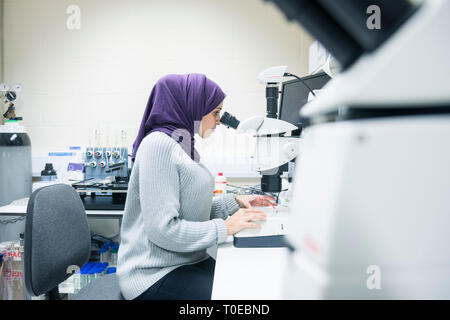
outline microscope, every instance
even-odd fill
[[[261,173],[261,192],[271,194],[278,194],[282,191],[282,176],[284,172],[288,172],[288,182],[291,182],[295,166],[295,160],[299,153],[300,145],[299,141],[302,127],[301,123],[293,124],[278,118],[278,103],[280,91],[280,84],[288,77],[294,77],[301,81],[311,94],[315,95],[314,91],[300,78],[287,72],[287,66],[275,66],[262,71],[256,79],[265,86],[267,109],[266,117],[255,116],[241,122],[226,111],[221,118],[221,123],[236,130],[240,133],[251,133],[256,139],[256,146],[254,154],[251,158],[251,170]],[[260,208],[267,213],[267,220],[260,223],[261,227],[257,229],[245,229],[234,236],[234,246],[239,247],[285,247],[284,236],[287,231],[287,222],[288,214],[287,207],[280,205],[274,209]],[[301,101],[298,101],[300,107]]]
[[[293,189],[293,199],[289,209],[289,231],[286,237],[292,250],[287,258],[283,287],[284,299],[450,299],[450,257],[448,253],[450,213],[449,193],[450,189],[450,92],[448,84],[450,42],[445,40],[450,26],[450,2],[443,0],[414,1],[394,0],[272,0],[290,20],[297,21],[333,55],[342,67],[342,72],[325,85],[320,95],[302,108],[300,114],[308,124],[303,130],[301,154],[297,161]]]
[[[242,122],[227,112],[223,114],[220,120],[226,127],[235,129],[239,133],[251,133],[256,139],[256,148],[255,153],[252,157],[252,170],[258,172],[262,175],[261,182],[261,191],[265,193],[278,193],[282,191],[282,174],[289,171],[292,167],[287,164],[294,161],[299,151],[299,139],[302,129],[301,124],[294,125],[286,121],[278,119],[278,103],[280,91],[280,85],[286,77],[291,76],[295,77],[301,81],[302,79],[292,74],[286,72],[288,66],[276,66],[264,70],[257,78],[260,83],[266,85],[266,99],[267,103],[266,112],[266,117],[256,116],[250,118]],[[305,82],[304,84],[314,96],[315,94]],[[291,134],[288,136],[284,135],[287,133]]]

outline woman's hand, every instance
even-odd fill
[[[236,198],[237,203],[238,203],[241,208],[251,208],[254,206],[274,206],[278,205],[275,202],[275,198],[267,196],[261,195],[237,195]]]
[[[266,220],[266,214],[260,210],[252,209],[240,209],[225,220],[228,235],[232,235],[246,228],[258,228],[261,226],[257,223],[251,220]]]

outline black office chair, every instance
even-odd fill
[[[60,299],[57,286],[71,275],[71,270],[82,266],[88,261],[90,254],[90,233],[86,213],[79,195],[71,186],[63,184],[57,184],[37,189],[31,196],[28,203],[25,228],[24,261],[24,281],[27,291],[34,296],[45,294],[47,299]],[[81,290],[75,297],[76,300],[123,300],[115,273],[102,277],[92,282]]]

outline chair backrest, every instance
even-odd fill
[[[29,293],[36,295],[47,293],[56,287],[70,276],[73,269],[80,268],[88,261],[90,253],[90,232],[86,214],[81,199],[73,187],[63,184],[57,184],[37,189],[30,197],[28,204],[25,228],[24,259],[24,269],[25,285]]]

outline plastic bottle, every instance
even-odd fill
[[[116,266],[117,264],[117,260],[118,250],[119,246],[117,245],[113,245],[111,249],[111,264],[112,266]]]
[[[41,171],[41,181],[53,181],[57,180],[57,176],[56,172],[53,168],[53,164],[51,163],[46,163],[45,165],[45,169]]]
[[[79,280],[78,278],[75,284],[75,290],[77,293],[85,286],[86,280],[86,265],[84,265],[80,270]]]
[[[107,269],[109,264],[107,262],[103,262],[105,263],[102,263],[102,275],[106,274]]]
[[[80,274],[81,268],[80,271],[76,272],[73,276],[73,284],[74,292],[75,294],[79,292],[81,285],[80,286],[81,276],[81,272]]]
[[[111,248],[114,243],[110,241],[111,242],[106,242],[103,247],[105,249],[104,256],[104,261],[101,262],[107,262],[111,263]]]
[[[77,146],[72,146],[68,148],[72,154],[72,156],[67,166],[67,172],[66,176],[67,180],[74,181],[79,181],[84,180],[84,176],[83,169],[85,161],[85,154],[81,151],[81,147]]]
[[[100,262],[105,262],[109,261],[107,259],[107,252],[108,248],[105,246],[102,247],[104,248],[101,248],[99,252],[100,254]]]
[[[227,184],[227,180],[225,176],[224,176],[222,172],[220,172],[219,171],[218,176],[215,177],[215,185],[214,196],[221,196],[225,194],[227,190],[226,188]]]
[[[96,280],[102,276],[102,271],[103,273],[104,268],[102,263],[96,263],[96,265],[94,269],[94,280]]]
[[[93,281],[95,280],[95,272],[96,267],[94,265],[87,273],[87,285]]]
[[[80,290],[89,283],[90,279],[90,275],[89,272],[92,267],[93,267],[94,263],[90,262],[89,262],[83,266],[80,271],[80,285],[79,290]]]

